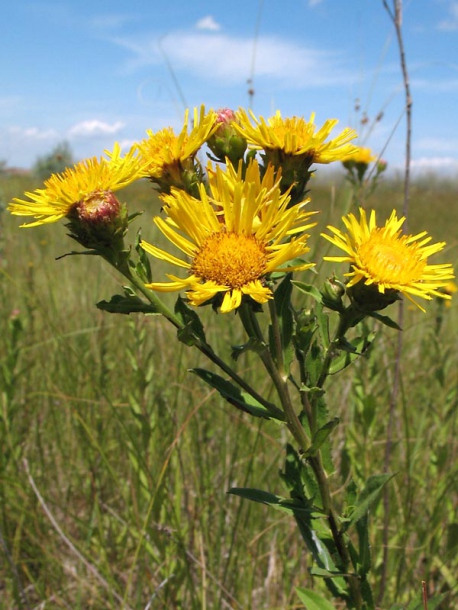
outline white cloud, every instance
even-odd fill
[[[441,138],[429,137],[427,138],[420,138],[414,142],[414,147],[423,151],[427,151],[430,153],[454,154],[458,157],[458,138]]]
[[[214,31],[219,31],[221,28],[220,24],[216,22],[213,16],[209,15],[209,16],[204,17],[197,22],[196,25],[197,29],[203,30]]]
[[[449,14],[448,18],[440,22],[437,27],[441,30],[448,31],[453,31],[458,30],[458,2],[454,0],[450,3],[449,8]]]
[[[75,125],[69,129],[68,134],[71,137],[89,137],[110,134],[114,134],[118,132],[123,128],[125,124],[119,121],[111,124],[94,119],[81,122]]]
[[[220,34],[176,32],[159,40],[132,38],[115,39],[114,42],[129,50],[134,57],[126,66],[132,70],[163,62],[162,51],[172,63],[175,71],[184,70],[187,74],[229,85],[245,83],[250,74],[254,43],[252,38],[244,38]],[[262,36],[257,40],[255,67],[255,77],[275,79],[283,87],[298,88],[328,85],[349,85],[357,79],[357,75],[342,68],[342,56],[336,52],[330,52],[308,47],[277,37]]]
[[[454,172],[458,171],[458,158],[446,156],[448,157],[422,157],[411,161],[411,169],[415,172],[417,172],[446,173]]]

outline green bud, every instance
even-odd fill
[[[344,296],[346,291],[343,283],[334,276],[326,280],[321,291],[323,298],[323,304],[330,309],[342,312],[344,309],[344,305],[342,301],[342,297]]]
[[[237,120],[234,112],[230,108],[218,109],[216,121],[219,125],[217,129],[207,142],[208,147],[218,160],[223,161],[228,158],[235,167],[243,157],[247,148],[247,142],[245,138],[236,132],[232,124]]]

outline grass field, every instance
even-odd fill
[[[254,609],[285,610],[301,607],[293,589],[297,586],[323,586],[307,574],[311,563],[290,517],[226,494],[228,488],[250,486],[284,495],[279,476],[286,434],[276,424],[254,420],[229,406],[186,370],[204,363],[202,356],[174,340],[174,329],[159,317],[115,316],[96,309],[95,303],[120,291],[121,281],[102,260],[88,256],[56,258],[78,247],[66,237],[63,224],[18,230],[19,220],[2,212],[0,241],[1,356],[0,471],[0,609],[164,609],[177,610]],[[397,603],[401,609],[421,599],[421,581],[426,581],[429,594],[446,593],[441,610],[458,608],[458,305],[433,301],[424,313],[406,306],[401,380],[390,469],[397,474],[390,485],[388,570],[383,609]],[[358,482],[383,469],[388,411],[398,332],[381,327],[373,350],[327,387],[329,410],[342,419],[337,434],[333,488],[340,491],[350,475]],[[447,241],[447,248],[434,262],[458,261],[458,203],[455,183],[443,183],[437,178],[426,178],[412,186],[409,232],[426,229],[436,241]],[[312,186],[312,208],[320,210],[320,229],[331,219],[335,225],[348,207],[349,195],[345,185],[328,183]],[[148,183],[136,183],[121,193],[131,209],[147,210],[135,224],[149,242],[157,239],[151,217],[160,207]],[[228,336],[232,344],[240,342],[243,333],[236,317],[207,313],[214,342],[229,359]],[[402,186],[394,180],[384,182],[368,202],[382,218],[402,205]],[[380,586],[384,513],[380,502],[371,515],[375,591]],[[28,178],[0,178],[2,204],[38,185]],[[266,393],[268,381],[251,354],[237,361],[237,369]],[[320,239],[310,258],[328,250],[328,244]],[[318,269],[321,277],[332,272],[332,265]],[[155,266],[155,278],[160,279],[163,267]]]

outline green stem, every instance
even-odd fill
[[[319,488],[323,506],[323,510],[327,517],[332,536],[341,562],[341,568],[350,591],[352,601],[356,610],[361,610],[363,607],[363,600],[361,592],[360,581],[357,575],[348,574],[351,568],[351,558],[339,526],[339,517],[333,503],[326,473],[323,467],[320,450],[316,455],[309,458],[309,462],[313,470]]]
[[[272,416],[277,419],[282,419],[283,413],[274,405],[265,399],[216,354],[210,346],[197,338],[196,348],[218,367],[230,377],[233,381],[258,402],[267,409]],[[185,327],[179,317],[174,314],[154,292],[145,287],[144,283],[133,273],[127,263],[126,264],[114,265],[120,273],[124,275],[141,294],[155,307],[156,311],[162,315],[179,330]],[[107,259],[110,264],[114,263]]]
[[[322,388],[328,376],[330,367],[335,354],[335,350],[338,345],[340,340],[344,337],[349,328],[355,324],[357,320],[361,320],[362,318],[361,313],[354,310],[351,305],[343,312],[339,314],[339,322],[334,337],[331,341],[327,349],[320,375],[316,384],[316,387]]]
[[[274,384],[282,406],[286,419],[286,424],[292,435],[303,452],[306,452],[310,444],[310,441],[293,407],[287,384],[287,380],[281,375],[264,340],[262,333],[255,315],[249,306],[242,304],[239,309],[240,318],[248,335],[258,340],[265,348],[260,353],[260,357],[266,369]],[[281,338],[277,337],[276,340],[281,347]],[[273,326],[274,333],[276,327],[279,332],[278,324]]]

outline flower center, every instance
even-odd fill
[[[376,283],[407,285],[420,280],[426,264],[416,244],[406,244],[407,236],[392,235],[386,234],[384,228],[377,228],[372,231],[368,240],[359,247],[358,253],[362,266]]]
[[[191,268],[193,273],[207,281],[213,281],[218,284],[232,288],[240,288],[250,282],[260,278],[265,272],[267,260],[267,253],[264,245],[252,235],[246,235],[234,233],[219,232],[211,235],[206,239],[195,256]]]

